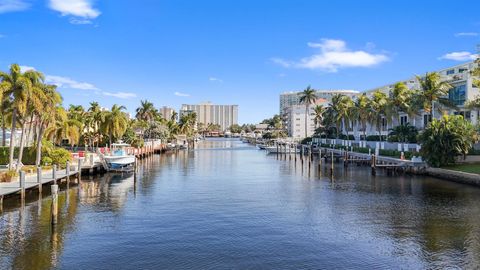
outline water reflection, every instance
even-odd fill
[[[5,200],[5,210],[0,215],[0,269],[46,269],[99,268],[103,269],[216,268],[257,268],[268,269],[291,268],[459,268],[474,269],[480,266],[479,189],[426,177],[406,175],[388,176],[381,171],[372,177],[370,168],[351,165],[345,169],[341,163],[336,163],[332,174],[329,163],[280,155],[267,155],[251,146],[232,140],[214,140],[199,143],[196,150],[152,156],[141,161],[135,174],[108,174],[97,178],[83,179],[79,185],[63,186],[59,196],[59,223],[54,231],[50,224],[50,197],[47,190],[42,194],[30,193],[24,206],[13,200]]]

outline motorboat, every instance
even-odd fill
[[[104,166],[107,171],[129,171],[133,170],[134,165],[136,161],[136,157],[132,154],[128,154],[126,150],[131,145],[124,143],[115,143],[111,145],[111,150],[109,154],[103,155]]]
[[[256,144],[256,148],[257,147],[261,150],[265,150],[267,146],[268,145],[266,145],[262,143],[258,143],[260,144]]]

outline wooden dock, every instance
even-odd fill
[[[3,203],[3,198],[6,196],[12,196],[20,194],[22,201],[24,198],[25,192],[30,190],[37,189],[41,192],[43,185],[50,184],[55,184],[64,180],[68,180],[74,177],[78,178],[81,177],[81,162],[75,165],[71,165],[68,163],[65,169],[57,170],[55,165],[51,170],[43,171],[39,168],[37,169],[37,173],[25,175],[25,173],[21,172],[15,181],[3,183],[0,183],[0,209]]]

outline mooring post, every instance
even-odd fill
[[[371,173],[372,175],[376,175],[376,155],[372,155],[371,160]]]
[[[57,173],[56,175],[57,171],[57,166],[58,165],[54,164],[52,170],[52,175],[54,184],[56,185],[57,182],[56,179],[57,181],[56,177]]]
[[[58,220],[58,186],[59,185],[55,184],[51,186],[51,194],[52,198],[51,209],[51,224],[55,226],[57,224]]]
[[[331,153],[331,170],[333,174],[334,166],[334,154],[332,150]]]
[[[20,171],[19,174],[20,181],[21,197],[22,202],[24,201],[25,197],[25,173],[24,171]]]
[[[0,212],[3,212],[3,201],[4,197],[2,194],[0,197]]]
[[[37,179],[38,189],[40,194],[42,193],[42,189],[43,185],[42,180],[42,170],[41,166],[38,166],[37,169]]]
[[[67,183],[69,183],[70,177],[70,163],[68,160],[66,163],[66,167],[65,171],[66,175]]]
[[[82,159],[78,159],[77,177],[78,183],[76,184],[80,184],[82,169]]]

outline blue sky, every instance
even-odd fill
[[[228,1],[144,0],[140,1],[124,0],[97,1],[79,0],[0,0],[0,69],[6,70],[12,62],[45,72],[49,81],[58,85],[66,104],[86,104],[96,99],[106,108],[116,103],[125,105],[132,113],[142,99],[148,99],[158,106],[167,105],[178,109],[182,103],[195,103],[206,101],[221,104],[238,104],[240,123],[255,123],[278,112],[278,94],[285,91],[300,90],[309,85],[317,89],[353,89],[362,91],[433,70],[461,63],[470,60],[480,39],[480,1],[458,0],[443,4],[439,1],[374,1],[258,0]]]

